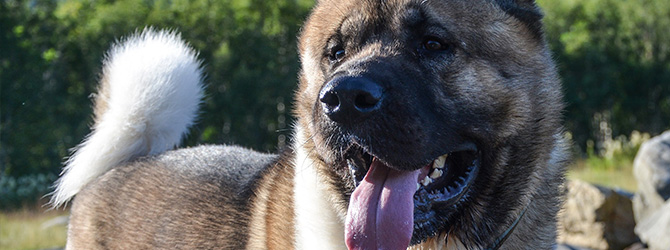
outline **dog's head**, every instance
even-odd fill
[[[364,247],[385,239],[387,246],[415,244],[441,233],[453,234],[470,246],[484,246],[495,240],[487,235],[497,235],[506,229],[515,212],[527,203],[529,186],[538,185],[534,176],[547,160],[560,122],[561,99],[556,72],[541,32],[541,14],[533,1],[513,0],[343,0],[320,0],[302,32],[300,47],[302,70],[296,110],[303,138],[309,138],[303,145],[334,189],[341,193],[337,205],[346,216],[347,245]]]

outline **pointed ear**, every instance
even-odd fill
[[[497,5],[504,11],[508,14],[514,17],[525,24],[529,29],[537,38],[541,38],[543,34],[542,23],[543,13],[536,4],[534,0],[494,0]]]

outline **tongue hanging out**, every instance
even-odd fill
[[[417,179],[421,171],[403,172],[392,169],[375,159],[372,163],[364,179],[352,194],[346,218],[345,233],[346,243],[349,249],[362,249],[366,250],[375,249],[393,250],[398,249],[406,249],[410,242],[413,231],[413,212],[414,206],[413,197],[417,184]]]

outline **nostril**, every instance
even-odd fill
[[[363,91],[359,93],[358,94],[355,98],[354,104],[356,108],[362,111],[370,109],[375,107],[380,100],[381,98],[381,93],[378,91]]]
[[[327,108],[332,110],[333,109],[338,108],[336,107],[340,105],[340,102],[336,92],[333,90],[323,92],[320,98],[320,101],[325,104]]]

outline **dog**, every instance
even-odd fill
[[[95,120],[92,131],[67,162],[51,202],[60,207],[76,195],[72,204],[67,249],[514,249],[550,249],[556,246],[556,215],[561,205],[565,166],[569,157],[560,117],[563,107],[560,80],[542,31],[542,14],[533,0],[319,0],[309,16],[299,38],[299,53],[302,67],[294,106],[295,122],[291,146],[278,154],[261,153],[235,146],[208,145],[174,149],[193,122],[203,95],[201,64],[195,52],[176,33],[149,29],[115,44],[106,57],[94,106]]]

